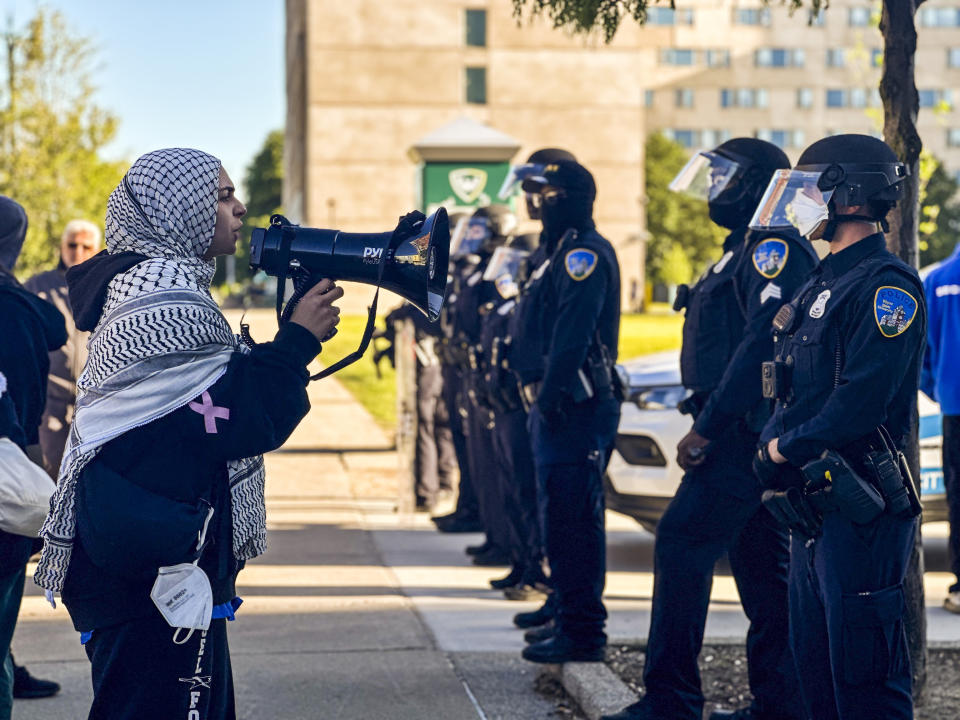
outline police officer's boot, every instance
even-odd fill
[[[528,646],[522,651],[522,657],[528,661],[545,664],[560,664],[568,662],[603,662],[605,657],[605,646],[584,646],[576,643],[564,635],[554,635],[548,639]]]
[[[554,636],[556,632],[554,621],[550,621],[544,625],[527,630],[524,635],[524,639],[528,644],[532,644],[544,641]]]
[[[614,714],[601,716],[599,720],[661,720],[650,713],[642,700],[628,706],[622,710]]]
[[[554,610],[552,605],[549,600],[545,604],[535,611],[519,613],[514,616],[513,622],[516,627],[523,629],[541,626],[553,619],[554,615]]]

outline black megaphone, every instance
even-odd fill
[[[447,211],[442,207],[423,221],[413,234],[394,238],[394,232],[376,233],[347,233],[336,230],[308,228],[294,225],[281,216],[272,216],[270,227],[252,229],[250,264],[252,271],[263,270],[268,274],[284,279],[288,276],[307,275],[316,282],[323,278],[358,282],[388,289],[407,300],[433,321],[438,319],[443,304],[448,270],[450,234]]]

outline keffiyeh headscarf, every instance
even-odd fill
[[[217,212],[220,160],[193,149],[165,149],[139,157],[109,198],[106,219],[106,248],[112,254],[130,250],[150,258],[111,279],[101,317],[89,340],[89,359],[78,381],[76,411],[51,508],[40,534],[46,540],[34,581],[49,591],[62,591],[76,532],[75,491],[79,475],[104,444],[130,430],[167,415],[202,394],[222,376],[233,353],[247,351],[234,334],[208,291],[216,264],[202,258],[213,237]],[[230,480],[234,555],[242,561],[265,552],[266,536],[263,458],[257,456],[227,463]]]

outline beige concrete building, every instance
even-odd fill
[[[539,146],[565,146],[593,171],[598,181],[597,227],[617,246],[623,267],[624,307],[634,307],[642,296],[644,219],[643,144],[647,133],[660,130],[693,150],[739,135],[757,136],[779,144],[795,159],[802,148],[827,133],[879,131],[882,114],[877,91],[882,43],[875,19],[879,3],[868,0],[832,0],[830,9],[812,20],[805,9],[792,15],[779,5],[767,9],[759,0],[677,0],[677,11],[653,5],[645,28],[626,22],[611,45],[598,38],[571,37],[541,20],[517,25],[510,0],[287,0],[287,122],[285,206],[291,216],[306,224],[356,230],[388,230],[400,214],[422,200],[420,169],[408,151],[418,140],[460,118],[470,118],[514,139],[520,147],[514,159],[520,161]],[[920,36],[917,79],[922,103],[920,125],[925,144],[954,171],[960,171],[960,119],[953,108],[955,87],[960,79],[960,0],[927,0],[919,14]],[[488,187],[484,196],[494,197],[497,187]]]

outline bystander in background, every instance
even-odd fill
[[[960,326],[960,245],[949,258],[927,275],[924,281],[924,289],[929,313],[926,351],[922,370],[921,387],[924,393],[940,404],[942,416],[942,438],[943,472],[948,510],[949,530],[948,550],[950,569],[955,577],[944,601],[944,608],[951,612],[960,614],[960,370],[955,363],[960,349],[960,335],[957,331]]]
[[[86,361],[88,333],[76,329],[67,291],[66,270],[91,258],[98,252],[101,242],[101,231],[95,224],[85,220],[72,220],[67,225],[61,237],[60,260],[56,268],[34,275],[25,284],[26,289],[54,305],[65,318],[67,333],[67,344],[50,353],[50,372],[47,387],[47,398],[40,429],[40,443],[45,470],[56,480],[73,416],[76,398],[76,381]]]

